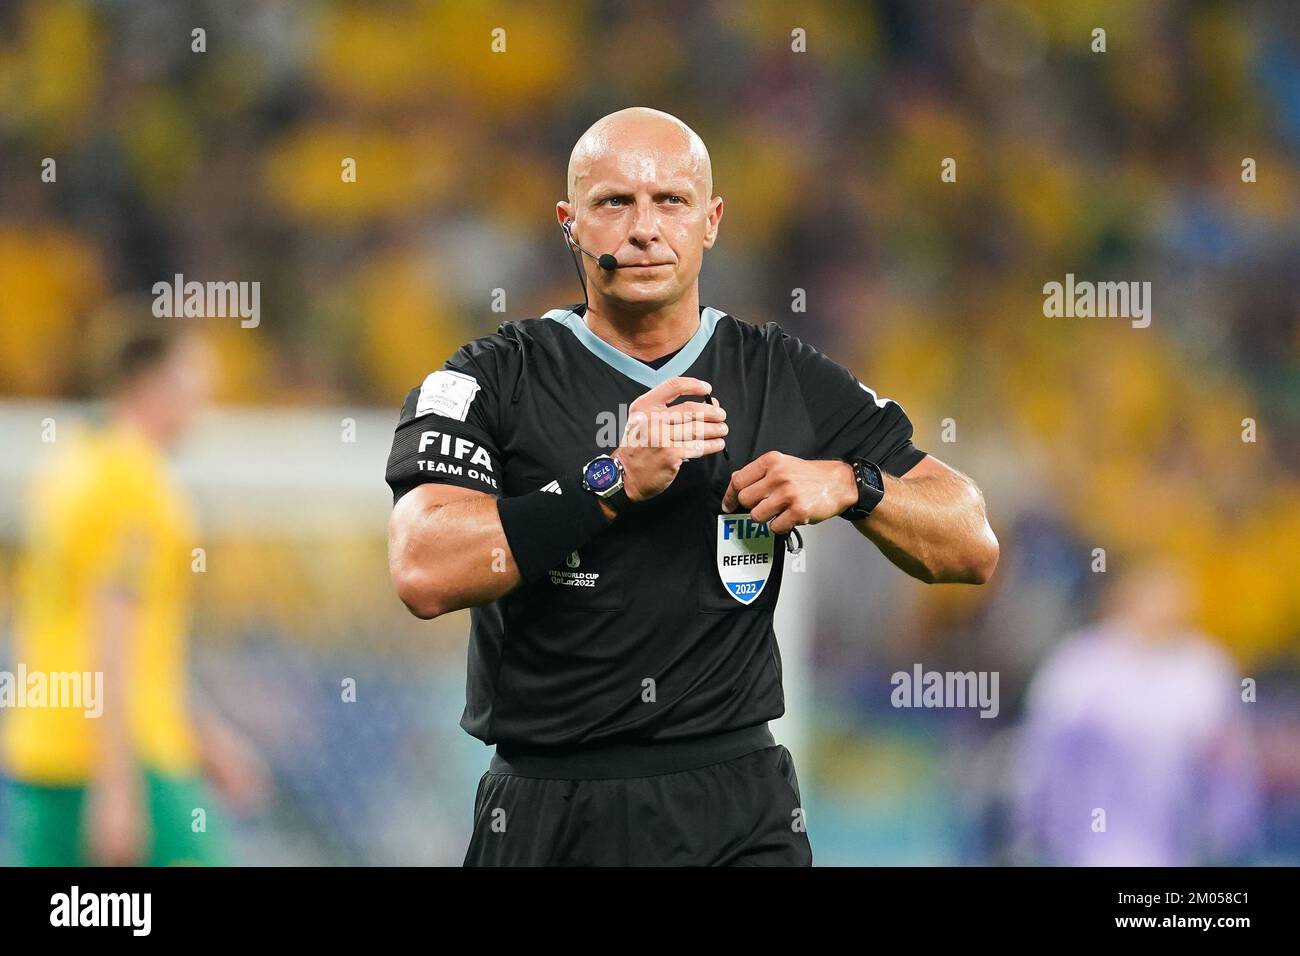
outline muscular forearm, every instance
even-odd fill
[[[949,469],[947,473],[898,478],[885,474],[885,496],[869,517],[854,524],[900,569],[926,583],[963,583],[982,584],[990,578],[998,561],[999,545],[986,519],[983,495],[970,478]]]
[[[461,608],[484,605],[511,591],[521,583],[521,574],[503,528],[496,498],[484,494],[460,492],[443,486],[427,485],[410,492],[395,505],[390,525],[389,567],[399,597],[413,613],[425,620]],[[607,521],[616,515],[605,502],[599,504]]]
[[[503,531],[495,498],[483,494],[440,503],[425,501],[418,489],[399,501],[393,512],[389,550],[390,570],[399,596],[415,616],[428,619],[453,610],[488,603],[515,588],[522,580]]]

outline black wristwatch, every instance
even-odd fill
[[[584,466],[582,474],[582,484],[584,489],[607,502],[615,512],[620,512],[625,508],[629,501],[623,482],[623,468],[618,459],[608,455],[602,455],[595,458]]]
[[[855,504],[841,513],[841,517],[851,521],[856,521],[868,517],[884,496],[883,475],[878,465],[866,459],[858,458],[850,462],[853,470],[858,491],[858,499]]]

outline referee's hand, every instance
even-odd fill
[[[712,388],[708,382],[688,377],[674,377],[654,387],[631,403],[626,427],[620,446],[614,454],[623,465],[625,490],[630,500],[641,501],[656,497],[672,484],[684,460],[717,453],[724,449],[727,430],[725,410],[716,402],[689,401],[668,407],[681,396],[711,396]]]
[[[840,514],[857,502],[858,492],[852,466],[843,461],[807,460],[775,451],[769,451],[732,474],[722,502],[723,512],[730,513],[741,507],[749,512],[753,520],[767,523],[770,530],[778,534],[788,533],[797,525],[814,524]]]

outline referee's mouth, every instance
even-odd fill
[[[620,264],[619,269],[646,270],[664,267],[670,267],[673,263],[648,263],[646,264],[632,264],[624,265]]]

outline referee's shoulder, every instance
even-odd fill
[[[721,309],[713,309],[720,315],[715,332],[725,329],[741,341],[747,344],[759,343],[781,338],[782,330],[776,322],[769,322],[761,324],[740,318]]]
[[[519,366],[527,358],[527,353],[553,339],[557,323],[541,318],[526,318],[503,321],[495,331],[469,340],[452,355],[448,362],[453,368],[471,365],[484,369],[493,369],[502,371]]]
[[[728,324],[742,347],[762,349],[771,352],[783,350],[789,353],[797,353],[806,347],[804,342],[786,330],[778,322],[770,321],[761,324],[737,318],[730,314],[724,313],[720,323]]]

